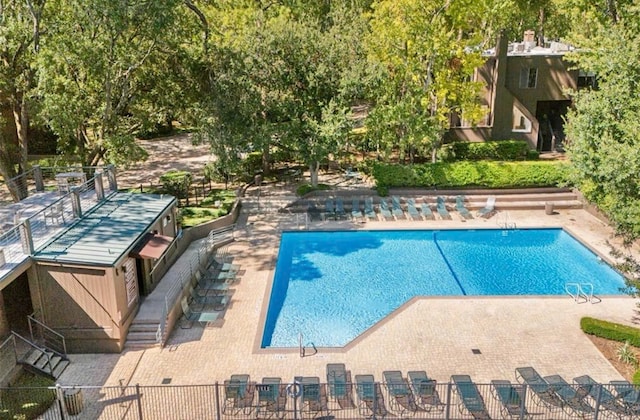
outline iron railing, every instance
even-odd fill
[[[540,396],[540,391],[525,385],[514,384],[512,394],[500,396],[494,384],[472,384],[465,387],[451,383],[434,383],[432,388],[416,389],[410,384],[369,383],[367,388],[361,384],[341,383],[304,385],[305,381],[288,384],[278,383],[278,378],[265,378],[261,383],[250,382],[241,385],[228,381],[208,385],[116,386],[91,386],[43,388],[30,388],[31,396],[41,393],[50,396],[53,391],[56,397],[38,418],[47,419],[173,419],[186,418],[209,419],[259,419],[263,418],[284,419],[369,419],[392,418],[461,420],[474,418],[495,419],[503,418],[553,420],[618,418],[627,419],[640,418],[640,406],[630,398],[637,398],[638,389],[630,385],[627,392],[608,384],[594,384],[587,390],[573,383],[565,390],[552,390],[555,400]],[[0,408],[9,394],[17,398],[24,388],[0,388],[3,398],[0,402]]]

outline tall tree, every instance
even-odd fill
[[[459,113],[468,121],[477,121],[484,115],[479,103],[480,84],[470,81],[471,73],[483,62],[480,53],[483,43],[489,39],[476,25],[481,14],[478,7],[486,8],[487,2],[436,0],[381,0],[373,4],[374,11],[371,18],[371,31],[367,43],[372,66],[379,71],[379,83],[374,92],[375,108],[366,122],[371,136],[383,140],[382,150],[398,150],[403,158],[406,152],[411,160],[416,153],[423,155],[431,152],[433,161],[445,131],[449,126],[449,115],[453,112]]]
[[[574,109],[569,112],[566,129],[569,153],[582,191],[586,197],[597,204],[612,220],[620,233],[630,240],[640,237],[640,183],[638,177],[640,170],[640,124],[638,118],[640,111],[640,23],[640,9],[634,6],[622,7],[618,4],[615,20],[612,15],[593,24],[590,38],[583,38],[580,50],[573,58],[582,70],[597,74],[598,90],[581,90],[574,95]]]
[[[39,60],[39,87],[42,98],[42,114],[59,138],[59,151],[80,157],[84,165],[95,165],[104,159],[114,163],[122,163],[144,157],[144,151],[135,144],[134,135],[141,123],[132,112],[132,107],[144,97],[146,84],[141,83],[141,75],[154,59],[156,67],[172,51],[162,50],[167,38],[171,36],[178,0],[160,2],[95,0],[72,1],[52,0],[50,5],[56,9],[56,22],[43,45]]]
[[[29,128],[33,103],[32,98],[36,75],[35,58],[40,47],[40,43],[45,0],[18,0],[12,1],[0,0],[0,173],[6,181],[27,169],[27,163]],[[8,183],[9,190],[14,200],[24,199],[25,189]]]

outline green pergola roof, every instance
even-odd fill
[[[176,201],[174,197],[147,194],[115,193],[105,199],[79,220],[36,252],[33,258],[37,261],[43,261],[89,265],[112,266],[140,240],[158,218]]]

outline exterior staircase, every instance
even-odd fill
[[[54,380],[58,378],[70,363],[69,359],[53,351],[36,347],[32,347],[18,362],[27,370],[50,377]]]
[[[129,329],[125,344],[125,348],[130,349],[145,349],[160,346],[156,338],[156,334],[158,329],[159,321],[141,320],[134,320]]]

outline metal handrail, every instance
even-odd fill
[[[67,357],[67,352],[66,341],[63,335],[57,332],[38,320],[34,316],[35,313],[27,316],[29,327],[31,337],[32,341],[36,341],[34,337],[32,322],[36,324],[41,327],[54,336],[58,338],[61,344],[62,348],[62,352],[56,350],[55,348],[51,349],[62,356]],[[43,335],[43,340],[45,340],[45,346],[47,341]]]
[[[31,347],[39,351],[44,355],[45,355],[47,359],[47,363],[46,363],[49,368],[49,372],[53,373],[53,367],[51,363],[51,356],[49,352],[47,351],[48,349],[41,347],[34,343],[28,340],[28,339],[13,331],[10,331],[12,335],[18,338]]]

